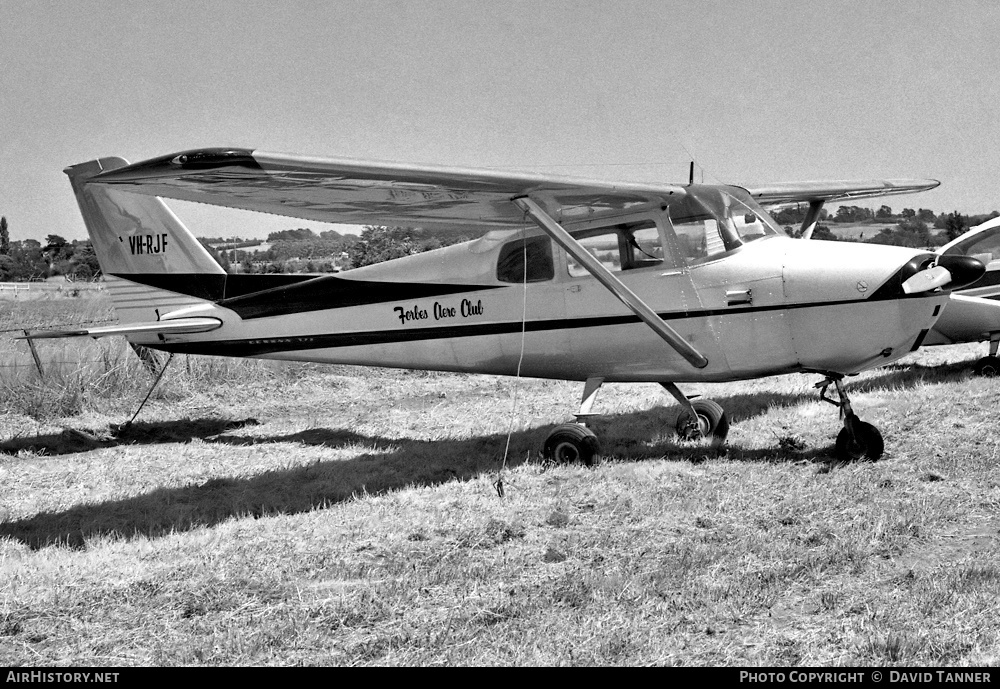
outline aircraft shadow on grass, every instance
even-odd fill
[[[17,437],[0,442],[0,454],[17,455],[24,452],[46,456],[55,456],[88,452],[96,449],[130,445],[149,445],[188,442],[197,438],[203,439],[228,431],[260,424],[256,419],[235,420],[218,418],[176,420],[157,422],[139,422],[99,432],[71,429],[66,429],[61,432]]]
[[[206,442],[238,446],[283,444],[340,449],[362,449],[362,453],[345,460],[332,459],[298,467],[270,471],[248,478],[218,477],[200,485],[158,489],[133,498],[77,506],[58,512],[41,514],[21,520],[0,523],[0,537],[11,537],[35,550],[54,545],[84,548],[88,539],[108,535],[126,538],[137,536],[154,537],[216,524],[235,517],[255,517],[306,512],[342,502],[362,494],[375,495],[408,486],[433,486],[452,480],[469,480],[500,469],[506,441],[506,433],[462,439],[426,440],[369,436],[345,429],[315,428],[289,434],[256,437],[231,434],[235,430],[258,424],[255,420],[199,419],[135,424],[119,437],[85,447],[82,439],[74,450],[62,435],[54,436],[50,448],[44,448],[44,439],[34,438],[33,451],[48,449],[51,454],[66,454],[119,445],[172,443],[200,438]],[[698,463],[719,454],[705,443],[680,443],[672,435],[677,405],[604,417],[595,426],[603,446],[616,456],[633,460],[667,458]],[[943,382],[961,377],[964,366],[935,367],[896,366],[851,387],[857,391],[911,387],[928,378]],[[832,446],[804,449],[776,438],[776,447],[760,449],[726,448],[729,460],[816,463],[827,471],[832,462]],[[784,394],[764,393],[715,399],[725,407],[734,409],[733,422],[744,421],[775,407],[790,406],[814,398],[815,393]],[[512,433],[507,466],[541,461],[538,451],[552,426]],[[831,407],[831,433],[837,428],[836,411]],[[9,440],[0,451],[12,452]]]

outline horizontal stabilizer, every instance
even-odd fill
[[[202,317],[194,317],[142,323],[132,323],[127,325],[77,329],[30,332],[22,336],[17,336],[13,339],[44,339],[86,336],[94,338],[119,335],[146,334],[184,334],[208,332],[221,327],[222,321],[216,318]]]

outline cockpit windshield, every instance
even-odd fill
[[[669,206],[669,217],[687,263],[703,261],[739,247],[748,242],[768,236],[785,234],[769,215],[750,196],[746,191],[737,187],[725,187],[693,185],[686,188],[685,198]]]
[[[963,255],[970,256],[979,260],[985,264],[1000,260],[1000,224],[991,228],[976,232],[947,248],[942,252],[947,255]]]

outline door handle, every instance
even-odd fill
[[[732,306],[746,304],[752,304],[752,290],[748,288],[749,289],[737,290],[726,290],[726,297],[727,305]]]

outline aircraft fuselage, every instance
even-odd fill
[[[212,333],[132,339],[155,348],[180,352],[511,375],[578,380],[599,377],[609,382],[674,381],[722,381],[801,371],[852,373],[905,356],[933,324],[949,294],[939,291],[904,296],[899,286],[908,274],[904,269],[932,255],[902,248],[766,237],[691,265],[658,257],[616,275],[709,360],[705,369],[695,369],[588,274],[575,270],[572,259],[557,247],[551,247],[551,276],[526,283],[498,279],[498,265],[521,233],[501,233],[482,239],[249,296],[183,309],[166,316],[217,316],[225,325]]]

